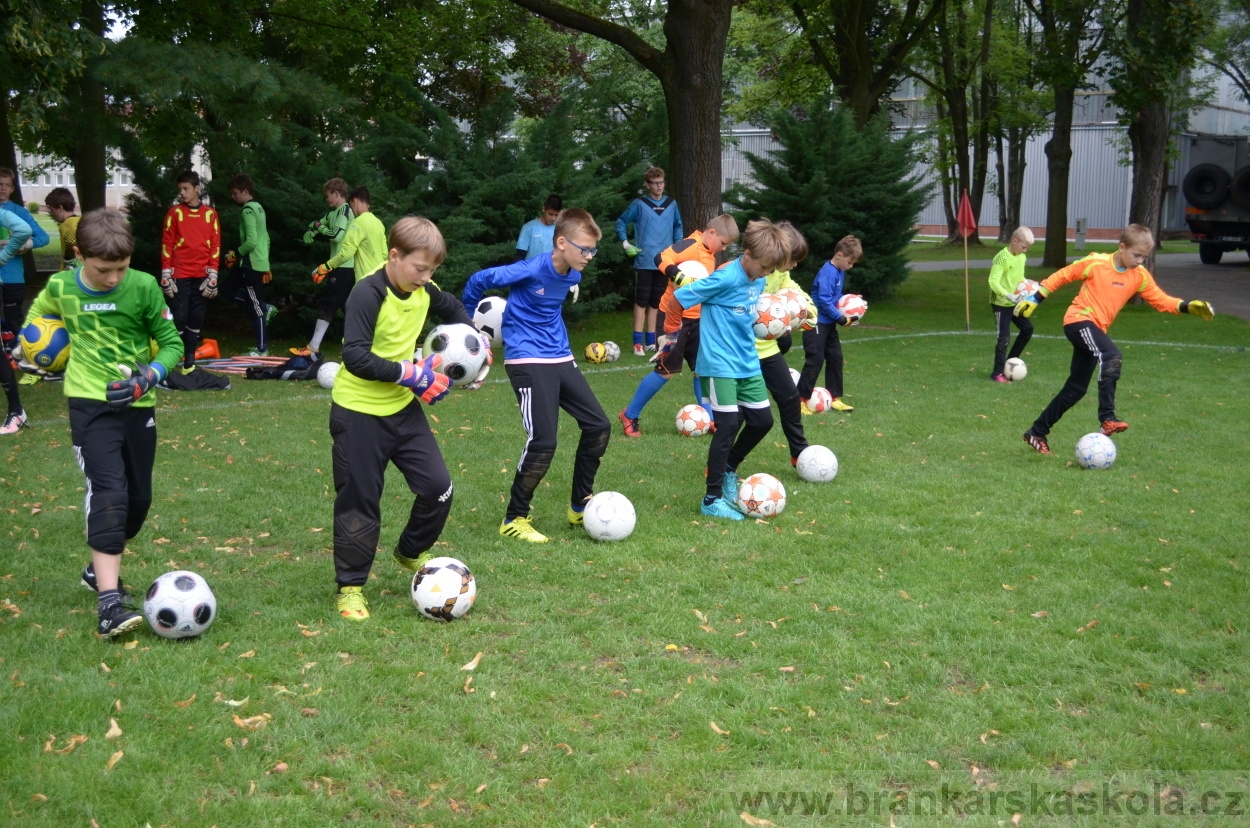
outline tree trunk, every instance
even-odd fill
[[[18,166],[16,149],[10,123],[10,110],[8,104],[11,99],[12,91],[6,86],[0,86],[0,92],[3,96],[0,100],[0,165],[16,171]],[[19,174],[15,179],[15,188],[11,198],[15,201],[22,201],[21,192],[21,179]]]
[[[1165,99],[1157,98],[1136,114],[1127,129],[1132,151],[1132,189],[1130,198],[1129,221],[1145,225],[1155,233],[1157,249],[1167,151],[1170,129],[1170,113]],[[1147,270],[1153,270],[1155,255],[1153,249],[1145,264]]]
[[[1010,242],[1010,235],[1014,228],[1009,229],[1007,188],[1005,169],[1004,146],[1001,129],[995,133],[995,167],[997,186],[999,231],[997,241],[1004,244]]]
[[[1008,130],[1008,180],[1007,199],[1008,203],[1007,220],[1011,232],[1023,225],[1022,216],[1022,207],[1025,172],[1027,166],[1026,155],[1029,131],[1018,127],[1013,127]]]
[[[98,56],[88,62],[77,84],[77,110],[80,116],[76,121],[75,136],[71,159],[75,172],[75,182],[79,203],[83,213],[106,206],[107,166],[107,154],[104,137],[105,105],[105,91],[96,71],[100,60]],[[102,40],[105,32],[104,5],[98,0],[82,0],[80,21],[85,28]]]
[[[952,165],[949,147],[950,142],[945,132],[939,129],[936,133],[937,151],[938,162],[937,167],[940,173],[940,179],[942,194],[942,203],[947,225],[947,243],[953,243],[958,237],[958,225],[956,209],[953,205],[952,188],[952,181],[950,170]],[[936,104],[937,115],[939,119],[945,119],[945,108],[940,98]]]
[[[1054,93],[1055,111],[1052,136],[1045,146],[1045,151],[1048,161],[1048,187],[1046,233],[1043,264],[1055,268],[1066,266],[1066,230],[1068,222],[1067,207],[1069,188],[1070,165],[1072,156],[1071,137],[1075,92],[1075,87],[1055,86]]]
[[[971,206],[978,222],[978,232],[969,238],[969,244],[982,244],[979,231],[988,170],[990,136],[991,82],[988,67],[990,52],[994,4],[993,0],[984,0],[985,4],[981,35],[982,39],[979,63],[979,83],[973,87],[972,102],[972,111],[977,131],[973,135],[972,184],[970,195]]]

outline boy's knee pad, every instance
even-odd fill
[[[128,496],[124,490],[98,492],[92,494],[89,501],[88,531],[87,543],[93,549],[110,555],[120,555],[124,550],[128,527]]]
[[[351,510],[335,516],[334,520],[335,542],[335,555],[344,558],[357,558],[363,555],[366,561],[371,559],[376,549],[380,526],[379,522],[359,511]]]
[[[611,432],[610,426],[609,428],[584,431],[578,449],[578,453],[600,458],[605,455]]]
[[[1122,364],[1122,355],[1117,353],[1110,356],[1102,362],[1101,375],[1101,380],[1118,380],[1121,374]]]
[[[126,519],[126,539],[130,540],[138,535],[144,524],[152,502],[150,497],[141,499],[130,497],[128,501],[128,507]]]

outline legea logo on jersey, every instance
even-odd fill
[[[84,303],[82,306],[82,312],[93,312],[116,311],[116,303]]]
[[[743,305],[738,305],[733,308],[733,313],[737,315],[744,315],[746,312],[746,307]]]

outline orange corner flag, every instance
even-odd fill
[[[977,223],[972,210],[970,200],[966,188],[963,192],[958,212],[958,217],[959,231],[965,239],[977,231]]]

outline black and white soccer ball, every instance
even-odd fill
[[[422,351],[425,359],[438,354],[443,359],[437,370],[455,382],[473,381],[486,361],[489,350],[485,345],[477,329],[470,325],[462,324],[443,324],[433,329],[425,340]]]
[[[476,585],[474,577],[469,569],[463,562],[451,557],[444,556],[431,559],[415,573],[411,587],[411,597],[417,609],[424,617],[438,621],[452,621],[460,618],[468,612],[476,599]]]
[[[503,297],[491,296],[483,299],[479,302],[473,316],[473,322],[477,329],[489,336],[492,344],[502,343],[502,321],[507,302]]]
[[[216,618],[216,601],[214,593],[203,577],[191,571],[171,571],[158,577],[149,588],[144,598],[143,613],[153,631],[162,638],[176,639],[196,637],[206,631]]]

